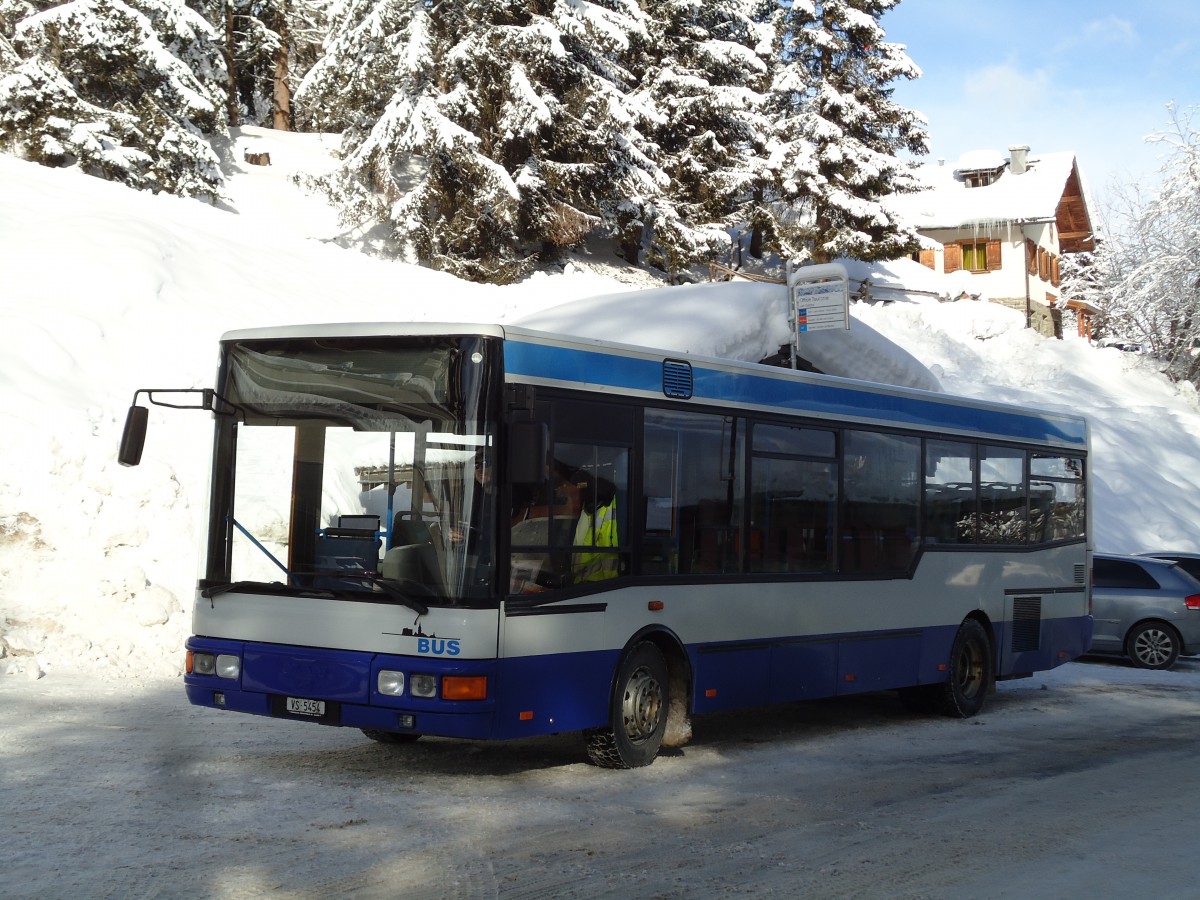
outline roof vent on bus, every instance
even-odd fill
[[[668,359],[663,361],[663,391],[666,396],[678,399],[690,399],[693,395],[693,372],[689,362]]]

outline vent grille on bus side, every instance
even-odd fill
[[[663,391],[666,396],[678,399],[690,399],[693,395],[693,373],[690,363],[673,360],[663,360]]]
[[[1074,566],[1074,580],[1075,584],[1084,584],[1086,581],[1086,573],[1085,566],[1081,564]]]
[[[1012,631],[1012,652],[1034,651],[1040,649],[1041,597],[1016,597],[1014,601]]]

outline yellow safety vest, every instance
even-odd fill
[[[577,524],[574,540],[575,546],[617,547],[618,538],[614,498],[610,503],[597,509],[594,515],[583,511]],[[617,577],[618,572],[618,558],[616,552],[582,552],[574,554],[572,568],[575,582],[596,581]]]

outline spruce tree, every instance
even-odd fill
[[[474,280],[510,281],[521,276],[538,260],[598,229],[628,234],[637,228],[664,181],[651,158],[642,152],[638,130],[643,118],[626,97],[633,76],[628,64],[647,35],[639,10],[632,3],[478,0],[456,4],[356,0],[333,26],[328,53],[303,82],[296,99],[306,126],[343,131],[344,165],[325,184],[350,217],[365,225],[367,219],[386,222],[394,239],[420,261]]]
[[[0,150],[50,166],[76,166],[84,172],[141,189],[190,196],[218,197],[222,180],[218,158],[209,138],[225,135],[221,87],[224,74],[215,33],[201,17],[177,0],[76,0],[25,16],[14,26],[8,63],[0,76]]]
[[[897,156],[902,149],[918,155],[927,152],[927,138],[921,116],[892,102],[893,81],[921,75],[901,45],[886,42],[878,19],[900,0],[810,0],[785,4],[771,17],[775,27],[777,68],[773,88],[777,139],[772,154],[776,201],[769,221],[760,226],[770,231],[777,249],[797,261],[825,262],[841,256],[866,260],[898,258],[916,248],[917,232],[890,213],[879,201],[888,195],[918,189],[908,164]]]
[[[755,0],[714,0],[702,4],[681,0],[668,0],[658,6],[655,21],[656,57],[638,93],[658,109],[652,137],[669,180],[668,201],[657,203],[653,243],[671,271],[696,261],[713,258],[729,246],[729,229],[741,220],[747,206],[761,189],[765,150],[772,131],[765,104],[770,70],[770,33],[754,19]]]

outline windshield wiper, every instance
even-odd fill
[[[339,573],[335,576],[341,580],[354,580],[379,589],[391,599],[398,601],[421,615],[426,615],[429,611],[429,607],[411,594],[415,593],[426,595],[437,600],[437,594],[425,585],[412,579],[389,579],[376,575]]]

